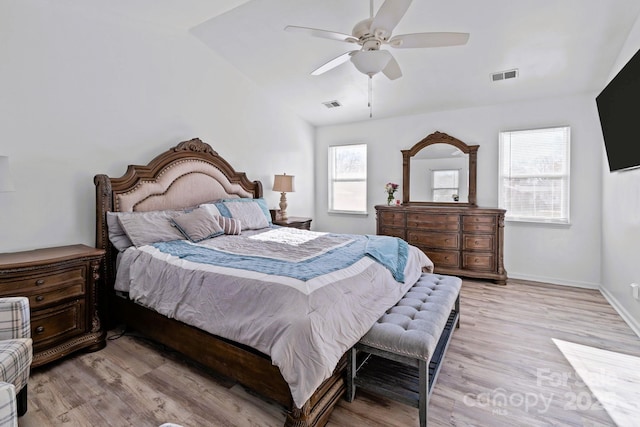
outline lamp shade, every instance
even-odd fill
[[[295,192],[294,185],[294,176],[283,174],[281,175],[275,175],[273,187],[273,191],[282,192],[286,193],[287,192]]]
[[[15,190],[11,176],[9,168],[9,162],[7,156],[0,156],[0,192],[9,192]]]
[[[385,50],[379,50],[363,51],[365,50],[357,52],[351,56],[351,61],[359,71],[371,77],[384,69],[391,59],[391,54]]]

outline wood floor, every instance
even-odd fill
[[[505,288],[488,283],[464,280],[461,299],[461,328],[455,331],[429,405],[429,426],[611,426],[616,425],[572,367],[552,339],[589,346],[640,358],[640,340],[597,291],[549,285],[511,281]],[[29,387],[28,413],[18,421],[20,427],[65,426],[157,426],[167,421],[188,426],[283,426],[284,414],[281,408],[247,392],[241,387],[209,373],[183,360],[177,355],[135,336],[126,335],[109,341],[107,347],[99,352],[80,354],[32,372]],[[331,416],[328,426],[418,426],[417,409],[358,391],[354,403],[341,401]]]

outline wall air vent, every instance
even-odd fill
[[[511,79],[518,77],[518,69],[512,69],[514,70],[502,71],[504,72],[493,73],[491,76],[491,80],[495,82],[496,81]]]
[[[334,101],[323,102],[323,106],[324,105],[328,108],[334,108],[339,107],[343,104],[341,104],[336,100],[332,100]]]

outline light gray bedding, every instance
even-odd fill
[[[396,282],[389,270],[366,255],[345,268],[305,280],[273,274],[189,261],[163,252],[152,246],[143,246],[139,248],[132,247],[122,252],[116,280],[116,289],[129,292],[130,298],[165,315],[217,335],[249,346],[269,355],[290,387],[294,403],[300,408],[325,379],[330,377],[342,355],[360,339],[383,313],[397,302],[415,282],[423,271],[432,271],[433,265],[422,251],[410,245],[404,273],[404,283]],[[223,236],[209,240],[219,246],[234,251],[243,246],[228,239],[247,239],[260,233],[244,233],[240,236]],[[304,260],[309,254],[300,255],[300,230],[296,230],[289,241],[273,241],[269,235],[265,239],[270,246],[287,245]],[[334,241],[336,245],[345,243]]]

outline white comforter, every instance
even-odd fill
[[[304,281],[293,278],[188,261],[162,252],[151,245],[138,248],[131,247],[121,254],[116,283],[116,290],[129,292],[132,299],[165,315],[217,335],[252,347],[270,356],[290,388],[296,406],[301,407],[325,379],[330,377],[342,355],[360,339],[383,313],[397,302],[415,282],[423,271],[432,271],[433,265],[423,252],[412,246],[409,250],[404,283],[397,282],[387,268],[366,256],[346,268]],[[224,236],[215,239],[235,238],[239,236]]]

